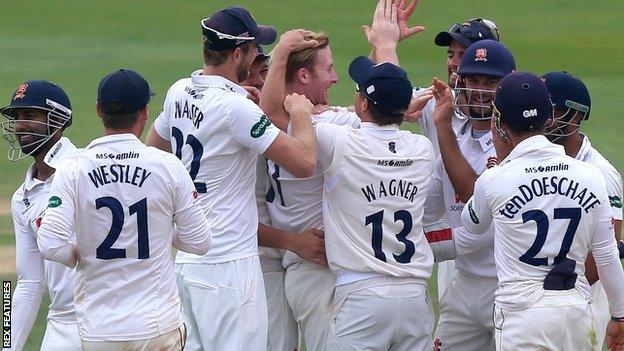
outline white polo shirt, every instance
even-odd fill
[[[163,139],[170,140],[173,152],[180,158],[188,170],[203,201],[208,208],[208,217],[213,233],[213,247],[207,255],[201,256],[179,252],[176,259],[176,263],[220,263],[258,255],[257,232],[258,217],[255,196],[256,170],[257,155],[264,153],[278,135],[279,131],[257,105],[247,98],[247,92],[240,86],[220,76],[204,76],[197,70],[188,78],[181,79],[172,85],[166,96],[163,110],[154,123],[155,130]]]
[[[489,228],[485,235],[472,233],[463,226],[461,214],[465,204],[457,196],[440,155],[437,160],[436,169],[432,177],[430,190],[425,206],[425,218],[435,221],[445,214],[453,230],[453,239],[456,250],[455,266],[457,270],[470,275],[478,277],[496,278],[496,271],[494,261],[494,232],[493,227]],[[486,169],[494,167],[497,160],[491,130],[477,139],[472,136],[472,124],[467,121],[459,131],[459,147],[463,156],[473,169],[477,175],[481,175]]]
[[[181,326],[180,300],[174,274],[173,247],[203,255],[210,247],[210,229],[200,200],[185,167],[174,155],[145,145],[133,134],[115,134],[94,139],[84,150],[69,158],[58,167],[50,191],[48,206],[39,231],[38,244],[45,258],[72,265],[73,252],[77,253],[77,284],[75,288],[76,317],[81,338],[86,341],[124,341],[146,339],[165,334]],[[75,227],[76,237],[75,244],[67,234]]]
[[[422,110],[424,116],[417,121],[421,125],[422,134],[426,136],[432,143],[436,157],[441,154],[437,134],[437,130],[433,118],[435,107],[435,98],[430,99]],[[458,139],[462,136],[459,132],[461,128],[467,121],[469,118],[454,111],[451,121],[452,127]],[[416,86],[413,90],[413,97],[416,97],[424,93],[425,90]]]
[[[34,178],[34,163],[28,170],[24,181],[12,196],[12,216],[15,230],[17,273],[17,285],[14,292],[13,299],[12,340],[14,349],[21,349],[26,341],[31,328],[37,316],[44,288],[47,285],[51,302],[48,308],[47,319],[66,324],[76,324],[74,309],[74,288],[76,284],[76,271],[59,263],[50,261],[44,260],[37,245],[37,234],[43,215],[48,204],[49,193],[54,174],[44,181]],[[55,168],[65,159],[72,156],[76,153],[76,148],[67,137],[62,137],[50,150],[45,157],[44,162],[51,167]],[[71,238],[75,241],[75,233],[71,233]]]
[[[323,230],[322,208],[323,192],[323,170],[321,165],[317,162],[313,175],[306,178],[297,178],[274,162],[268,159],[268,170],[270,185],[266,195],[266,199],[271,221],[273,227],[291,233],[296,233],[313,228]],[[360,124],[360,118],[353,112],[344,107],[333,107],[320,114],[311,116],[313,122],[316,126],[326,123],[337,125],[346,125],[357,129]],[[287,251],[284,255],[283,266],[287,267],[300,259],[294,252]]]
[[[574,289],[589,300],[589,285],[584,275],[584,265],[588,251],[593,251],[599,270],[609,269],[603,285],[610,296],[611,312],[618,317],[624,315],[624,275],[613,236],[612,213],[606,191],[605,181],[599,170],[590,164],[566,156],[563,147],[551,143],[542,135],[528,138],[519,143],[498,166],[487,170],[477,179],[473,196],[464,208],[462,217],[465,227],[476,233],[484,233],[493,222],[495,229],[495,258],[499,282],[495,304],[506,310],[522,310],[530,307],[540,299],[544,292],[544,279],[553,268],[556,260],[569,259],[575,261],[574,272],[578,275]]]
[[[368,122],[363,122],[360,129],[323,123],[315,125],[318,142],[318,157],[324,170],[325,179],[323,191],[323,221],[325,232],[326,253],[330,269],[337,275],[337,286],[373,276],[407,277],[421,280],[425,284],[431,273],[433,265],[433,254],[423,232],[422,224],[423,208],[434,164],[431,142],[423,136],[400,130],[397,125],[381,126]]]
[[[609,203],[612,210],[612,215],[615,220],[622,220],[622,207],[623,189],[622,178],[620,174],[610,162],[591,145],[589,138],[582,133],[583,141],[580,149],[575,158],[581,161],[587,162],[597,167],[601,172],[606,182],[607,192],[609,199]]]

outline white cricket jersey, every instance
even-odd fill
[[[495,258],[499,282],[496,300],[497,305],[506,310],[522,310],[530,307],[540,299],[544,292],[544,279],[553,267],[554,261],[566,258],[576,261],[574,273],[578,274],[574,288],[584,297],[589,298],[589,285],[584,275],[584,264],[589,249],[594,253],[598,267],[612,264],[622,274],[613,233],[612,218],[603,177],[594,166],[566,156],[563,147],[551,143],[542,135],[528,138],[519,143],[498,166],[485,171],[476,181],[474,194],[463,211],[463,222],[468,229],[476,233],[484,232],[493,221],[495,229]],[[620,313],[623,306],[616,306]],[[614,274],[614,280],[620,277]]]
[[[427,200],[425,204],[425,217],[435,221],[445,214],[453,231],[453,238],[456,248],[455,269],[472,276],[494,278],[496,277],[496,270],[494,260],[494,230],[491,226],[485,235],[472,233],[463,226],[461,215],[464,204],[457,196],[440,156],[437,160]],[[467,122],[459,131],[459,147],[463,156],[473,169],[477,175],[482,174],[485,169],[494,167],[496,163],[496,151],[493,144],[491,130],[477,139],[472,136],[472,123]]]
[[[213,234],[213,247],[207,255],[200,256],[179,252],[176,259],[176,263],[219,263],[258,255],[257,232],[258,219],[255,196],[256,168],[257,156],[264,153],[278,135],[279,131],[257,105],[247,98],[246,90],[223,77],[201,75],[201,71],[196,71],[188,78],[182,79],[173,84],[166,96],[163,110],[154,123],[155,130],[163,138],[171,141],[172,151],[180,158],[187,168],[203,201],[208,208],[208,217]]]
[[[13,297],[12,344],[15,349],[21,349],[26,341],[32,325],[36,318],[44,288],[47,285],[51,302],[48,308],[47,319],[66,324],[75,324],[74,303],[74,288],[76,284],[76,271],[57,262],[48,261],[43,259],[37,245],[37,233],[44,213],[48,203],[50,187],[54,174],[45,180],[40,180],[34,177],[34,163],[28,170],[23,184],[17,189],[12,198],[12,216],[15,228],[17,283]],[[63,160],[71,156],[76,152],[76,148],[69,139],[62,137],[49,151],[44,158],[44,162],[51,167],[55,168]],[[75,232],[70,235],[74,241]]]
[[[437,130],[433,118],[435,107],[435,98],[430,99],[422,110],[424,116],[418,120],[422,130],[422,134],[426,136],[432,143],[434,150],[436,156],[440,155],[440,149],[437,134]],[[468,118],[465,116],[454,112],[451,121],[452,127],[458,139],[464,135],[459,132],[463,125],[467,122]],[[425,89],[415,87],[413,90],[413,96],[416,97],[424,93]]]
[[[623,189],[622,178],[620,174],[612,164],[601,154],[597,150],[591,146],[589,139],[586,135],[582,134],[583,140],[581,147],[575,158],[578,160],[590,163],[599,169],[604,177],[607,187],[607,192],[609,199],[609,203],[612,210],[612,215],[615,220],[622,220],[622,207]]]
[[[266,199],[271,221],[273,227],[290,233],[296,233],[313,228],[323,230],[322,208],[323,190],[323,173],[322,166],[317,162],[313,175],[306,178],[297,178],[271,160],[268,160],[268,170],[270,185],[266,195]],[[356,114],[344,107],[334,107],[320,114],[311,116],[314,124],[327,123],[338,125],[347,125],[355,128],[359,127],[360,119]],[[284,255],[283,266],[287,267],[300,259],[295,253],[287,251]]]
[[[83,151],[68,159],[58,168],[50,192],[51,197],[39,232],[39,246],[46,259],[64,260],[75,246],[78,258],[75,294],[76,317],[81,338],[86,341],[125,341],[151,338],[165,334],[181,326],[180,302],[173,268],[172,247],[204,254],[210,246],[210,231],[202,206],[192,182],[183,164],[173,155],[145,145],[134,134],[115,134],[94,139]],[[74,245],[66,235],[74,227],[77,237]]]
[[[325,171],[325,178],[323,194],[323,218],[327,257],[330,268],[338,277],[338,286],[341,282],[341,275],[366,274],[419,278],[424,282],[430,277],[433,264],[433,255],[423,232],[422,225],[423,207],[434,165],[433,149],[429,140],[422,136],[406,131],[401,131],[397,125],[381,126],[368,122],[363,122],[360,129],[328,124],[316,124],[319,159]],[[358,280],[349,277],[346,282]]]

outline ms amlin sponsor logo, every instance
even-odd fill
[[[11,281],[3,281],[3,348],[11,348]]]
[[[564,171],[568,170],[569,166],[568,165],[563,163],[558,163],[560,164],[554,165],[541,166],[527,167],[525,169],[525,173],[538,173],[547,172],[560,171]]]

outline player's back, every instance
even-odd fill
[[[423,206],[434,164],[432,144],[425,137],[399,130],[397,126],[378,126],[371,123],[363,123],[360,129],[345,127],[316,125],[318,129],[322,126],[326,129],[317,131],[318,136],[328,131],[335,135],[333,145],[335,151],[330,166],[326,167],[323,212],[327,256],[331,269],[338,274],[352,272],[360,272],[399,277],[412,277],[426,279],[430,276],[433,263],[431,250],[423,234],[422,225]]]
[[[207,255],[202,257],[185,253],[178,253],[177,263],[216,263],[249,257],[257,254],[257,211],[255,203],[255,171],[257,155],[263,153],[277,136],[278,130],[252,101],[246,98],[246,90],[221,76],[202,76],[200,72],[194,72],[191,78],[181,79],[170,88],[165,101],[163,111],[154,124],[158,134],[170,140],[173,152],[185,165],[204,203],[210,210],[207,214],[214,236],[213,247]]]
[[[132,134],[118,134],[95,139],[82,153],[70,160],[68,167],[75,182],[77,243],[80,259],[77,267],[78,283],[76,290],[76,310],[82,339],[93,341],[131,340],[159,336],[180,326],[180,304],[173,270],[172,245],[174,234],[174,214],[184,209],[176,208],[181,176],[186,176],[185,170],[175,156],[145,145]],[[52,198],[49,206],[54,206]]]
[[[545,278],[556,264],[571,264],[570,271],[564,273],[577,275],[574,288],[584,297],[589,297],[589,286],[584,274],[584,263],[591,244],[600,211],[602,197],[606,198],[605,183],[599,171],[593,166],[566,156],[561,147],[547,142],[542,136],[537,149],[527,150],[526,146],[535,140],[528,139],[521,150],[514,150],[515,155],[522,155],[504,160],[500,166],[486,171],[482,184],[494,214],[495,236],[495,256],[500,285],[496,303],[505,309],[518,310],[528,308],[543,295]]]

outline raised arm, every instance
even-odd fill
[[[418,3],[418,0],[402,0],[398,3],[393,0],[379,0],[374,13],[371,27],[363,24],[362,28],[372,49],[371,53],[369,57],[374,62],[389,62],[399,66],[397,51],[396,53],[398,42],[414,34],[426,30],[423,26],[408,27],[408,21]]]
[[[276,139],[266,150],[264,155],[286,169],[296,177],[308,177],[313,175],[316,165],[317,149],[316,138],[310,117],[313,105],[305,96],[297,94],[292,94],[287,96],[284,102],[284,107],[286,111],[290,116],[292,129],[292,137],[284,132],[280,132]]]
[[[434,95],[436,98],[436,106],[434,112],[434,122],[436,127],[441,154],[444,165],[455,192],[464,203],[472,196],[474,189],[474,185],[478,176],[462,154],[457,141],[455,133],[451,125],[452,116],[454,112],[454,99],[450,87],[440,80],[434,77]]]
[[[301,29],[297,29],[283,33],[277,45],[272,51],[271,56],[269,70],[265,79],[265,83],[260,95],[260,107],[275,125],[283,131],[287,130],[288,125],[290,118],[283,105],[284,100],[286,96],[286,72],[288,59],[291,53],[303,50],[319,44],[316,40],[310,40],[308,36],[313,32]]]

